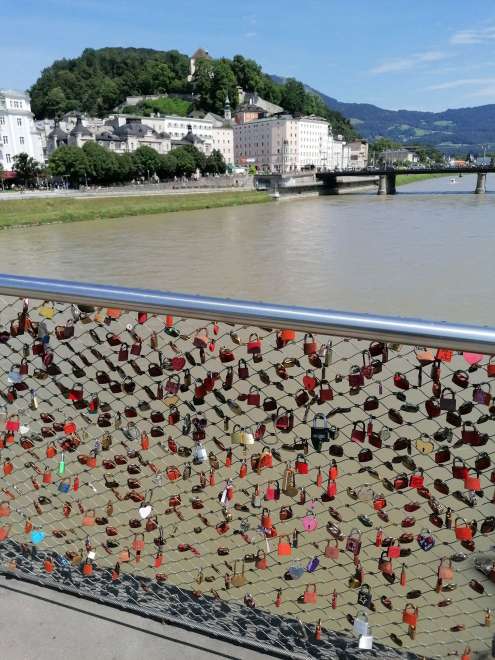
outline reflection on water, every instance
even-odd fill
[[[61,278],[302,305],[495,325],[495,313],[492,298],[494,277],[493,250],[495,235],[495,195],[474,195],[475,176],[465,176],[452,185],[447,177],[420,182],[400,188],[397,196],[381,197],[372,194],[325,197],[233,208],[198,211],[11,230],[0,233],[0,258],[2,272]],[[488,176],[488,188],[493,187],[493,175]]]

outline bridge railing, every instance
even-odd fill
[[[0,565],[2,572],[249,645],[254,648],[291,657],[356,656],[371,643],[378,658],[404,654],[443,658],[470,648],[477,658],[489,653],[494,628],[490,627],[495,575],[493,550],[494,426],[495,329],[282,306],[0,275],[1,435]]]

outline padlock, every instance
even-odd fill
[[[318,345],[312,334],[310,333],[304,335],[303,346],[304,355],[310,355],[318,352]]]
[[[409,481],[409,485],[410,487],[418,489],[423,487],[424,486],[424,482],[423,469],[419,468],[418,472],[415,473],[410,476]]]
[[[316,530],[317,526],[317,519],[315,513],[312,511],[308,511],[306,515],[303,518],[303,527],[305,531],[310,532]]]
[[[357,602],[360,606],[365,607],[369,609],[371,605],[372,601],[372,597],[371,590],[368,584],[362,584],[358,592]]]
[[[311,438],[312,444],[314,448],[317,452],[321,452],[322,444],[329,441],[329,433],[328,424],[326,418],[323,414],[316,414],[313,420],[311,431]]]
[[[478,469],[476,471],[476,475],[470,475],[469,470],[464,479],[464,488],[471,491],[480,491],[481,489],[480,478]]]
[[[422,529],[416,538],[419,546],[422,550],[427,551],[431,550],[435,544],[435,540],[430,531],[426,529]]]
[[[360,551],[361,547],[361,533],[357,528],[353,528],[347,538],[346,543],[346,550],[353,553],[354,555],[358,555]]]
[[[390,554],[389,556],[386,550],[382,552],[378,562],[378,569],[383,573],[387,575],[393,575],[393,568],[392,563],[390,560]]]
[[[387,556],[390,558],[396,558],[400,557],[401,549],[399,544],[397,543],[396,545],[396,540],[394,539],[393,538],[390,544],[387,549]]]
[[[454,526],[455,536],[457,540],[464,541],[471,541],[473,537],[473,532],[471,526],[467,523],[465,519],[457,517],[455,521]],[[464,524],[458,524],[458,521],[462,521],[460,522]]]
[[[407,603],[403,611],[402,618],[403,623],[405,623],[410,626],[416,627],[417,625],[418,616],[419,612],[419,608],[414,607],[411,603]]]
[[[324,553],[325,557],[335,560],[337,560],[340,554],[339,547],[337,538],[332,540],[328,540],[325,549]]]
[[[351,440],[355,442],[360,443],[364,442],[366,435],[365,429],[365,425],[364,421],[357,421],[353,423],[353,428],[351,434]]]
[[[453,579],[454,573],[453,567],[451,559],[442,558],[439,565],[438,572],[438,577],[442,580],[449,581]]]
[[[273,525],[272,518],[268,509],[264,508],[262,511],[261,520],[261,526],[266,529],[269,529],[273,527]]]
[[[359,635],[367,635],[369,628],[368,619],[367,615],[363,612],[361,612],[355,617],[353,627],[355,633]]]
[[[304,597],[303,599],[305,604],[316,604],[317,602],[317,597],[316,584],[312,583],[312,584],[307,585],[304,593]]]
[[[298,454],[296,460],[295,464],[295,468],[298,474],[302,474],[305,475],[309,473],[309,466],[306,460],[305,459],[303,454]]]

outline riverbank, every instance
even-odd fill
[[[428,174],[424,173],[422,174],[400,175],[396,175],[396,186],[400,186],[420,181],[437,178],[448,177],[454,176],[451,174],[440,173],[436,173]]]
[[[225,207],[270,202],[271,198],[267,193],[252,191],[234,191],[217,193],[200,193],[192,195],[163,195],[124,197],[90,198],[25,199],[21,200],[3,201],[0,205],[0,229],[17,226],[35,226],[45,224],[97,220],[130,216],[136,216]]]

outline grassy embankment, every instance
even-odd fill
[[[270,195],[262,192],[248,191],[227,192],[187,195],[175,195],[127,197],[108,197],[80,199],[70,198],[46,199],[47,198],[4,201],[0,200],[0,229],[17,226],[34,226],[43,224],[72,222],[164,213],[260,203],[271,201]]]
[[[454,174],[434,173],[428,174],[427,172],[422,174],[402,175],[397,175],[396,180],[396,186],[400,186],[419,181],[435,178],[445,177],[450,176],[454,176]]]

